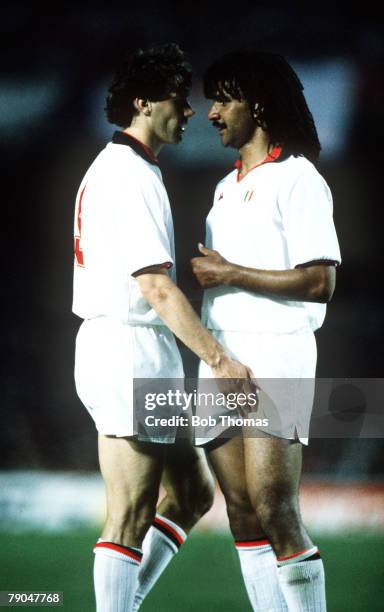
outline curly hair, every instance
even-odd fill
[[[186,62],[184,53],[176,43],[169,43],[153,47],[146,50],[138,49],[130,55],[117,71],[108,92],[105,110],[109,122],[124,128],[131,124],[135,111],[133,100],[138,97],[155,102],[167,99],[172,92],[187,97],[192,83],[192,73],[190,65]]]
[[[321,147],[312,115],[307,105],[303,92],[303,86],[294,70],[282,56],[271,53],[246,49],[228,54],[215,62],[208,68],[204,76],[204,93],[208,99],[225,99],[229,96],[238,100],[246,100],[252,112],[256,104],[255,123],[267,131],[272,145],[282,145],[286,154],[303,155],[314,163],[318,158]]]

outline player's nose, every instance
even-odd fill
[[[189,118],[195,115],[195,111],[192,108],[189,103],[187,103],[184,109],[184,116],[185,118]]]
[[[214,102],[208,111],[208,119],[210,120],[214,120],[218,118],[219,116],[218,108],[217,107],[215,102]]]

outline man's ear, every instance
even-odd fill
[[[140,113],[144,114],[146,116],[150,116],[152,108],[151,102],[149,100],[140,98],[135,98],[134,102],[134,106],[136,110]]]

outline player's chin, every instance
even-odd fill
[[[178,129],[178,131],[173,133],[170,137],[168,141],[168,144],[177,144],[181,142],[182,140],[182,135],[183,135]]]
[[[226,138],[222,140],[222,145],[225,147],[237,149],[241,148],[239,142],[232,138]]]
[[[185,124],[181,124],[183,125],[178,125],[178,126],[175,131],[176,137],[178,138],[178,142],[182,140],[185,133]]]
[[[225,147],[231,146],[230,143],[230,138],[229,138],[227,133],[225,132],[220,132],[220,136],[221,144]]]

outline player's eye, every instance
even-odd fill
[[[230,100],[227,98],[223,96],[218,96],[214,98],[214,103],[221,107],[223,107],[227,105],[227,104]]]

